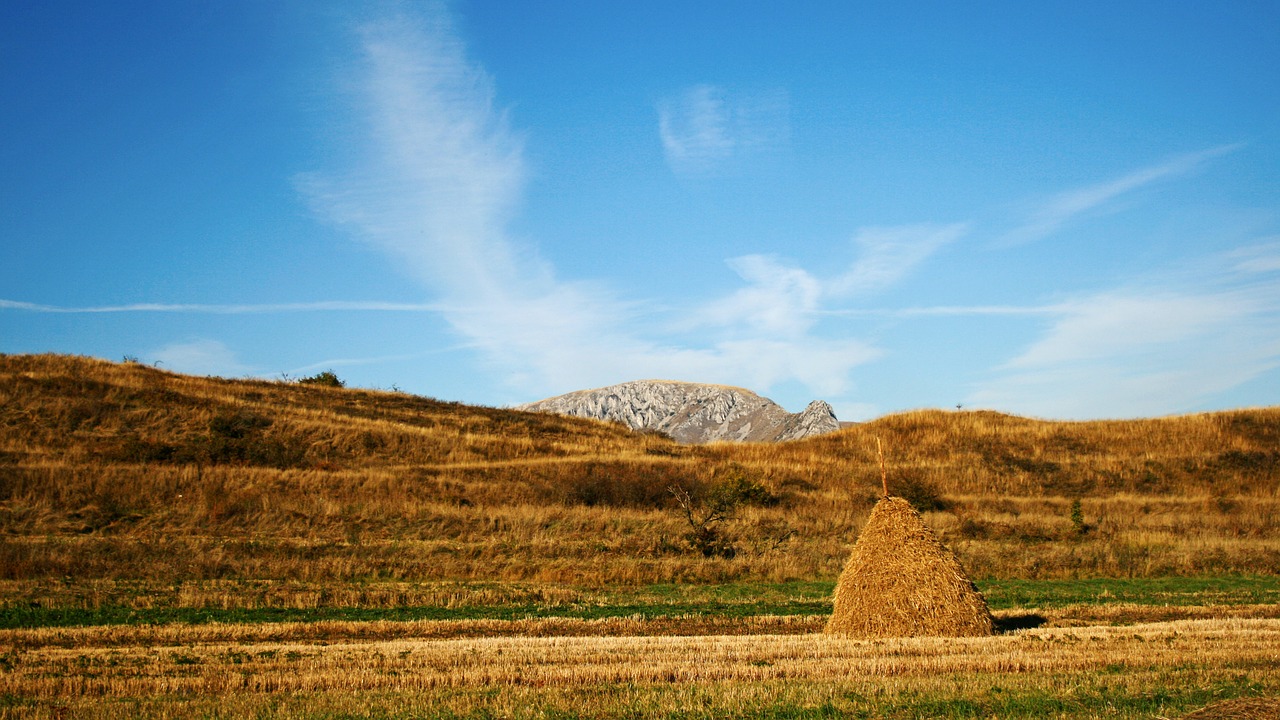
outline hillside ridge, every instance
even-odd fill
[[[681,444],[662,434],[581,418],[445,402],[403,393],[253,379],[184,376],[148,366],[61,355],[0,355],[0,583],[31,579],[39,596],[69,577],[81,581],[147,579],[171,588],[180,582],[276,579],[300,582],[498,580],[568,583],[658,583],[835,578],[886,479],[891,493],[911,501],[977,577],[1149,576],[1162,574],[1273,573],[1280,562],[1276,478],[1280,476],[1280,407],[1141,420],[1057,422],[984,411],[916,410],[792,442]],[[730,518],[713,511],[727,498],[740,505]],[[692,540],[709,532],[712,555]],[[707,517],[722,518],[715,527],[693,524]]]

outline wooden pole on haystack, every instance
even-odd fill
[[[883,495],[885,497],[889,497],[889,492],[887,484],[887,474],[883,450],[881,441],[879,437],[876,437],[878,458],[881,471]]]

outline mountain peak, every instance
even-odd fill
[[[773,401],[744,388],[730,386],[665,380],[639,380],[591,390],[581,390],[519,406],[519,410],[546,412],[620,422],[638,430],[654,430],[667,433],[679,442],[700,443],[727,440],[765,442],[799,439],[839,429],[840,425],[830,405],[816,399],[801,413],[790,413]]]

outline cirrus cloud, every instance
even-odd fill
[[[659,135],[668,165],[676,175],[705,175],[725,169],[735,160],[752,157],[786,146],[790,137],[789,98],[785,91],[777,90],[755,93],[733,92],[723,87],[709,84],[700,84],[688,88],[677,95],[659,102],[657,106]]]
[[[1190,277],[1187,271],[1149,278],[1143,285],[1099,292],[1054,305],[1052,321],[1037,340],[1001,366],[969,398],[970,404],[1003,408],[1047,417],[1078,418],[1152,415],[1196,410],[1205,399],[1245,384],[1280,366],[1280,284],[1275,276],[1280,264],[1265,262],[1238,263],[1239,250],[1206,260]],[[1251,250],[1246,255],[1254,260],[1259,256]]]
[[[692,312],[720,324],[725,332],[684,344],[669,339],[680,326],[656,327],[651,318],[638,318],[646,304],[622,299],[600,283],[564,280],[532,247],[514,242],[506,226],[522,201],[526,174],[522,140],[498,105],[493,80],[469,58],[441,6],[430,6],[421,13],[405,13],[361,26],[357,32],[362,54],[355,65],[357,121],[366,139],[348,165],[299,177],[298,184],[319,214],[392,257],[401,268],[438,296],[439,311],[457,334],[514,387],[546,394],[641,377],[669,377],[747,385],[761,390],[794,380],[818,390],[849,387],[851,369],[877,356],[878,351],[860,340],[826,340],[811,334],[803,318],[812,312],[821,289],[804,272],[758,256],[729,261],[747,285]],[[697,169],[786,141],[786,93],[731,96],[712,86],[699,86],[661,108],[663,140],[674,169]]]

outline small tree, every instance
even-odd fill
[[[738,553],[734,537],[726,531],[724,524],[733,517],[732,513],[738,504],[737,500],[726,493],[715,493],[706,504],[696,501],[684,487],[672,486],[668,489],[675,498],[690,528],[684,536],[691,546],[705,557],[716,557],[733,558]]]
[[[1078,498],[1073,500],[1070,509],[1070,519],[1076,534],[1081,537],[1088,532],[1089,528],[1085,522],[1082,506],[1082,501]]]
[[[684,538],[692,548],[706,557],[734,558],[739,552],[736,535],[729,530],[729,525],[737,519],[735,513],[742,506],[768,507],[776,505],[782,500],[758,480],[751,477],[740,466],[732,465],[720,481],[708,488],[703,487],[696,497],[679,485],[669,487],[668,491],[673,495],[690,529]],[[794,534],[784,521],[778,528],[760,528],[771,535],[772,549],[782,544]]]

